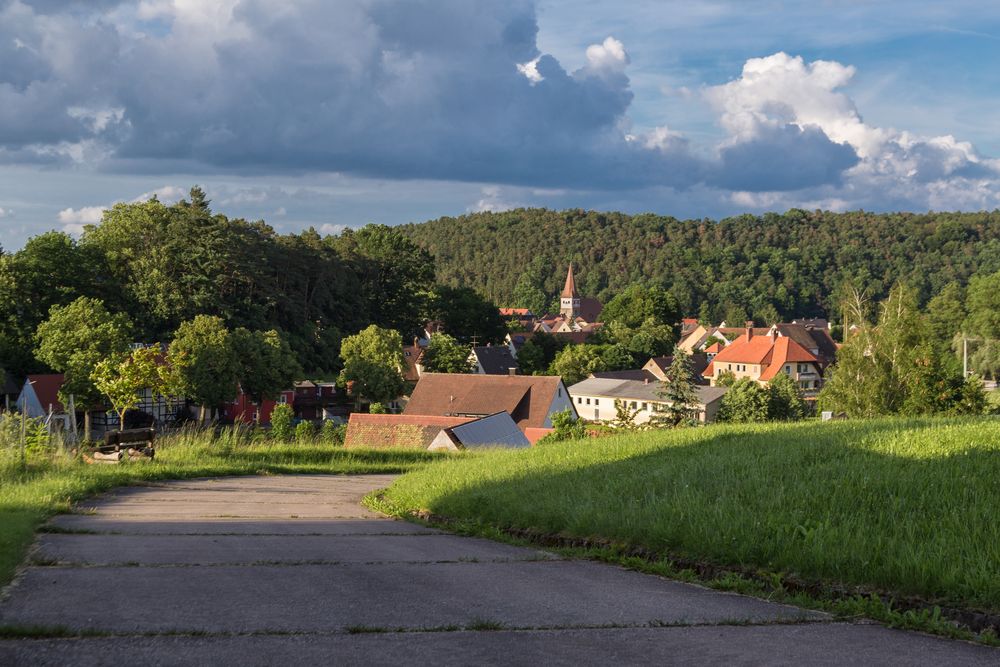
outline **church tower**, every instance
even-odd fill
[[[572,264],[570,264],[564,288],[561,294],[560,301],[560,313],[570,322],[574,321],[579,314],[580,308],[580,298],[576,289]]]

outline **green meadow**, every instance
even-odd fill
[[[897,595],[913,595],[934,603],[998,611],[1000,603],[1000,419],[974,418],[887,420],[744,426],[720,426],[671,431],[655,431],[556,444],[514,452],[499,451],[446,458],[401,477],[386,491],[385,505],[402,514],[425,510],[485,528],[520,529],[580,538],[594,537],[700,562],[792,575],[810,582],[857,585]]]

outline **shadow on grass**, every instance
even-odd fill
[[[584,538],[595,537],[687,558],[796,575],[808,579],[869,586],[958,606],[1000,611],[1000,577],[995,576],[1000,557],[1000,493],[1000,422],[987,420],[933,420],[927,419],[747,427],[712,427],[684,432],[649,433],[543,447],[522,454],[496,453],[477,458],[448,461],[403,477],[390,489],[389,498],[395,505],[505,528]]]

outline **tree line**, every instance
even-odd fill
[[[200,315],[217,316],[228,330],[275,331],[288,344],[299,366],[314,376],[333,375],[343,367],[339,354],[341,340],[373,323],[399,332],[407,340],[420,333],[423,321],[438,320],[459,341],[501,342],[506,330],[493,304],[470,287],[435,284],[434,258],[395,229],[376,224],[325,238],[311,228],[297,234],[280,234],[264,222],[230,218],[212,211],[203,191],[193,187],[189,198],[170,206],[158,201],[117,205],[106,211],[100,224],[88,226],[78,242],[65,233],[51,232],[32,238],[17,252],[0,252],[0,366],[14,377],[55,369],[36,353],[38,327],[47,320],[53,307],[65,307],[81,297],[98,300],[109,313],[130,315],[130,336],[134,342],[169,342],[182,324]]]

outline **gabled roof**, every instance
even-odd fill
[[[708,354],[717,354],[723,350],[724,348],[721,343],[717,342],[708,347],[703,351]]]
[[[715,364],[729,363],[752,364],[765,366],[759,380],[769,380],[779,371],[782,364],[789,362],[802,362],[818,364],[819,360],[809,351],[787,336],[761,335],[747,340],[745,336],[737,340],[717,354],[702,374],[707,377],[714,375]]]
[[[811,353],[789,337],[777,337],[771,357],[770,364],[767,369],[762,372],[760,379],[766,381],[775,377],[786,363],[806,363],[819,364],[818,359]]]
[[[404,410],[404,415],[477,416],[484,416],[503,411],[509,412],[520,428],[533,427],[544,427],[550,407],[563,385],[559,376],[525,376],[425,373],[418,382]]]
[[[526,436],[517,426],[507,412],[499,412],[482,418],[469,421],[459,425],[443,429],[429,446],[430,450],[449,450],[490,447],[525,448],[531,444]]]
[[[38,374],[36,375],[29,375],[26,380],[26,384],[31,383],[32,388],[42,408],[42,412],[48,412],[50,404],[54,413],[60,413],[65,411],[64,407],[58,397],[58,393],[64,381],[64,374]]]
[[[564,287],[560,297],[565,298],[574,298],[578,296],[577,294],[572,264],[570,262]]]
[[[405,366],[403,374],[405,380],[409,382],[414,382],[418,380],[419,376],[417,366],[421,361],[425,348],[417,343],[413,345],[404,347],[403,351]]]
[[[490,375],[508,375],[511,369],[517,369],[518,365],[511,352],[510,348],[505,345],[500,345],[496,346],[477,346],[472,349],[472,353],[482,368],[484,373]]]
[[[533,317],[533,313],[527,308],[499,308],[499,314],[503,317],[507,317],[518,316],[524,318]]]
[[[373,448],[413,448],[426,449],[442,429],[456,426],[472,421],[473,418],[421,415],[375,414],[352,413],[349,418],[344,447]]]

